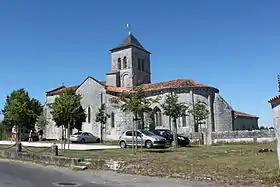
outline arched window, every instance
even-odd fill
[[[154,114],[154,120],[155,126],[161,126],[162,124],[162,115],[161,110],[157,107],[155,107],[153,112]]]
[[[127,67],[127,60],[126,55],[123,59],[123,69],[126,69]]]
[[[118,58],[118,63],[117,66],[118,64],[118,69],[121,69],[121,58]]]
[[[87,120],[89,124],[91,121],[91,107],[89,106],[87,110]]]
[[[115,116],[114,112],[112,112],[110,117],[111,119],[111,128],[114,128],[115,126]]]

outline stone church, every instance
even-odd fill
[[[111,70],[106,75],[106,81],[101,81],[89,76],[82,82],[79,85],[67,87],[63,85],[59,87],[46,92],[46,98],[45,113],[48,124],[45,130],[46,139],[60,139],[61,135],[61,128],[56,127],[47,104],[54,102],[55,97],[62,91],[66,89],[72,89],[82,96],[81,103],[87,114],[87,118],[83,125],[82,130],[90,132],[96,136],[100,137],[100,123],[95,122],[95,116],[101,103],[105,103],[107,108],[106,111],[110,116],[103,131],[103,138],[109,140],[117,140],[124,130],[132,129],[133,118],[131,113],[121,111],[121,110],[113,100],[119,99],[118,95],[124,91],[131,91],[133,87],[142,84],[146,91],[147,97],[154,98],[161,95],[160,102],[152,105],[153,111],[152,117],[148,116],[144,116],[144,128],[152,129],[155,128],[171,128],[171,119],[163,114],[163,110],[160,105],[164,100],[165,95],[171,92],[176,92],[181,102],[192,104],[199,100],[207,103],[207,107],[210,112],[208,117],[207,124],[211,123],[212,131],[248,130],[257,128],[258,117],[245,113],[234,111],[230,105],[220,96],[217,88],[199,83],[193,80],[187,79],[182,79],[172,80],[165,82],[151,83],[151,59],[150,61],[151,52],[144,48],[136,38],[130,32],[120,45],[110,50],[111,54]],[[194,125],[193,116],[186,116],[178,119],[178,132],[188,135],[199,130]],[[242,119],[247,119],[246,124],[237,129],[235,126],[235,119],[239,118],[239,123],[243,124]]]

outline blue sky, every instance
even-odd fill
[[[105,73],[110,70],[110,56],[109,49],[120,43],[127,34],[123,24],[129,23],[133,33],[137,38],[152,54],[152,81],[156,82],[180,78],[189,78],[218,88],[222,96],[237,110],[260,116],[259,124],[272,125],[272,115],[268,99],[278,94],[276,76],[280,71],[276,66],[279,64],[280,52],[280,1],[276,0],[245,0],[226,1],[222,0],[202,1],[163,1],[159,2],[147,0],[136,2],[125,0],[114,1],[110,0],[95,1],[89,0],[78,1],[70,0],[49,1],[15,0],[15,1],[0,1],[0,61],[1,65],[0,72],[0,108],[4,105],[6,96],[13,90],[24,87],[29,91],[30,95],[44,102],[44,92],[58,86],[63,82],[67,85],[76,85],[82,82],[89,75],[101,80],[105,80]]]

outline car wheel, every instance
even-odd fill
[[[123,141],[120,142],[120,147],[122,148],[126,148],[126,143]]]
[[[80,143],[85,143],[85,139],[81,139]]]
[[[148,139],[145,143],[145,147],[149,149],[152,147],[152,142],[149,140]]]
[[[96,140],[96,143],[100,143],[100,139],[98,137]]]

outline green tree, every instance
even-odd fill
[[[99,108],[97,113],[96,114],[96,120],[94,121],[99,122],[100,122],[100,135],[101,133],[100,140],[101,144],[103,141],[103,132],[104,126],[107,122],[107,119],[110,117],[109,114],[106,113],[106,106],[104,103],[100,105],[102,106]]]
[[[202,143],[203,139],[202,130],[202,125],[205,124],[206,124],[208,117],[209,112],[206,106],[207,106],[205,102],[199,101],[196,102],[196,103],[189,105],[191,106],[189,110],[188,109],[188,113],[192,115],[194,119],[194,122],[195,132],[200,132],[201,134],[200,142]],[[211,133],[210,131],[209,133]]]
[[[141,120],[141,116],[144,116],[140,114],[147,113],[151,111],[151,105],[154,103],[158,102],[158,98],[154,99],[148,98],[146,96],[145,90],[142,85],[138,85],[140,86],[135,87],[133,91],[129,92],[123,92],[121,95],[121,100],[123,101],[120,107],[123,112],[128,112],[132,113],[134,118],[133,121],[132,127],[133,131],[135,131],[135,127],[136,121]],[[132,143],[132,150],[134,153],[134,134],[133,132]],[[118,103],[117,99],[116,101],[115,99],[114,101]],[[140,116],[140,119],[137,118]]]
[[[171,117],[173,123],[172,128],[173,138],[174,142],[173,145],[174,147],[178,147],[177,132],[177,119],[180,117],[186,116],[187,114],[187,112],[186,112],[188,108],[185,102],[179,102],[179,98],[177,94],[175,93],[170,93],[168,94],[167,94],[163,104],[161,105],[164,110],[164,114],[170,117]]]
[[[70,90],[66,90],[62,92],[61,92],[58,97],[56,97],[53,103],[49,104],[49,106],[51,110],[52,117],[55,122],[57,127],[61,127],[61,126],[68,129],[68,133],[67,137],[68,141],[68,146],[70,142],[70,131],[75,128],[81,131],[82,123],[86,121],[86,115],[84,110],[81,105],[81,96],[76,94],[75,91]]]
[[[8,131],[10,130],[5,126],[4,126],[2,121],[0,119],[0,140],[6,140],[10,138],[11,132],[12,131]]]
[[[37,119],[42,112],[43,108],[39,101],[33,98],[30,98],[28,93],[25,89],[21,88],[23,89],[14,90],[9,96],[7,96],[3,111],[2,112],[4,117],[3,121],[3,125],[10,130],[15,126],[17,130],[17,134],[19,135],[19,129],[22,128],[33,130],[35,129],[35,123]],[[17,140],[19,140],[19,136],[17,136]]]
[[[46,118],[46,110],[43,110],[43,111],[40,116],[39,116],[37,120],[36,125],[39,130],[43,130],[46,126],[48,123],[47,119]]]

